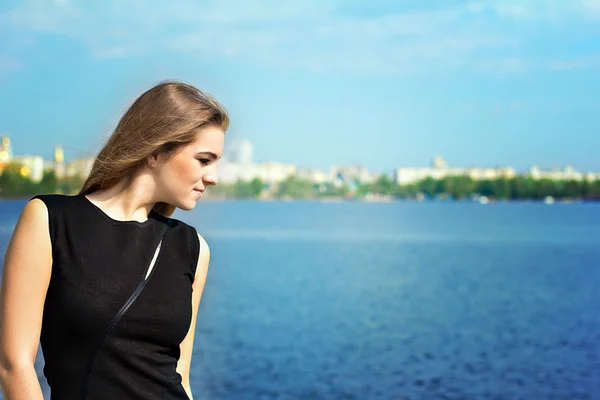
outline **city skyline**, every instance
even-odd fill
[[[454,175],[467,175],[476,180],[484,179],[511,178],[519,175],[535,177],[533,179],[549,178],[553,180],[593,180],[600,179],[600,171],[582,170],[575,168],[573,164],[548,168],[534,163],[522,171],[507,164],[489,165],[452,165],[439,154],[432,157],[427,165],[398,165],[390,171],[380,171],[374,170],[365,165],[353,164],[333,164],[325,168],[321,168],[303,164],[286,163],[276,160],[253,160],[254,149],[252,142],[246,139],[239,139],[231,142],[227,148],[220,163],[221,167],[219,175],[225,183],[232,183],[239,179],[248,181],[260,175],[267,176],[266,180],[280,181],[291,175],[314,181],[335,179],[338,173],[359,177],[361,181],[372,181],[383,174],[399,184],[412,183],[428,177],[438,179]],[[49,158],[29,153],[22,154],[14,153],[10,136],[0,136],[0,167],[9,162],[25,163],[29,172],[35,170],[35,181],[40,181],[44,170],[58,168],[61,174],[72,175],[78,173],[85,175],[91,170],[94,157],[89,155],[65,159],[63,146],[60,144],[54,145],[53,156]]]
[[[215,95],[230,111],[232,123],[227,139],[248,138],[255,146],[255,159],[324,168],[334,165],[363,165],[375,171],[391,171],[401,165],[424,166],[438,153],[452,165],[465,167],[507,165],[522,171],[535,164],[543,168],[559,168],[570,165],[581,171],[599,171],[600,123],[600,34],[595,27],[600,20],[600,3],[596,0],[566,2],[544,1],[459,1],[403,2],[375,1],[359,5],[340,1],[318,2],[227,1],[198,4],[185,0],[143,9],[129,3],[117,8],[103,3],[68,0],[41,2],[28,1],[0,3],[0,35],[14,39],[0,44],[0,90],[8,95],[0,97],[0,131],[7,131],[16,147],[49,159],[54,145],[62,142],[67,159],[96,153],[122,111],[140,93],[162,79],[185,80]]]

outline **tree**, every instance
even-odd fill
[[[589,188],[588,199],[591,199],[600,200],[600,180],[596,180],[594,181],[589,183]]]
[[[54,170],[45,171],[42,179],[39,185],[39,193],[56,193],[58,186],[58,180],[56,174]]]
[[[21,164],[15,163],[11,163],[6,165],[4,170],[0,176],[0,194],[4,197],[18,197],[27,196],[36,193],[36,184],[29,179],[26,167]]]
[[[536,181],[534,192],[534,199],[542,199],[547,196],[555,196],[555,183],[551,180],[546,178]]]
[[[480,195],[489,197],[493,197],[495,193],[495,186],[493,181],[491,180],[483,180],[478,182],[477,187],[477,191]]]
[[[427,196],[432,198],[437,196],[441,191],[442,187],[439,183],[439,181],[431,177],[427,177],[418,184],[420,191],[424,193]]]
[[[386,175],[382,175],[372,184],[372,192],[377,194],[390,195],[394,192],[395,185],[393,181]]]
[[[512,198],[512,188],[511,181],[503,177],[495,180],[494,191],[494,197],[502,199],[508,199]]]
[[[561,197],[567,197],[572,198],[579,197],[583,197],[583,183],[574,180],[570,180],[565,182],[561,195]]]
[[[472,178],[468,176],[459,176],[455,177],[450,177],[454,182],[453,187],[454,191],[450,193],[455,199],[460,199],[466,197],[471,194],[475,191],[475,184]]]
[[[238,180],[233,187],[233,196],[237,198],[256,198],[260,195],[262,191],[264,186],[262,182],[259,178],[254,178],[253,180],[249,181]]]
[[[254,178],[250,183],[251,189],[252,194],[253,192],[253,197],[259,197],[264,189],[264,185],[262,181],[258,178]]]
[[[418,184],[414,183],[412,184],[408,184],[400,186],[397,186],[394,194],[396,198],[404,199],[409,198],[415,198],[417,194],[421,192]]]
[[[304,179],[300,179],[292,175],[287,178],[283,181],[279,183],[278,189],[276,193],[278,197],[305,198],[312,197],[313,193],[313,189],[312,185],[309,181]]]
[[[531,199],[534,195],[535,182],[533,179],[519,176],[514,178],[510,181],[511,191],[511,199]]]

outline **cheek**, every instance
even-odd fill
[[[174,178],[179,180],[192,182],[196,181],[199,169],[195,162],[191,162],[186,160],[176,160],[172,164],[172,168],[171,172],[173,177]]]

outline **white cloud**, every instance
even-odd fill
[[[206,58],[223,57],[256,63],[322,71],[338,71],[380,73],[394,73],[432,68],[470,67],[499,74],[521,72],[533,63],[522,59],[520,52],[528,39],[518,26],[509,28],[496,22],[506,20],[521,24],[530,24],[532,20],[565,16],[569,18],[600,8],[598,0],[567,1],[563,0],[531,0],[527,2],[513,0],[479,1],[456,6],[422,11],[395,11],[373,16],[339,13],[340,3],[330,1],[262,0],[250,2],[241,0],[208,0],[201,3],[183,0],[166,3],[155,3],[150,7],[138,0],[125,2],[107,1],[98,4],[60,0],[49,1],[30,0],[0,17],[0,22],[17,32],[38,33],[52,32],[82,42],[94,57],[119,57],[167,50],[199,55]]]

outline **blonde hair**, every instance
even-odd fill
[[[85,195],[97,190],[110,188],[122,179],[127,178],[146,164],[148,157],[157,153],[172,154],[176,149],[193,141],[199,129],[209,126],[214,126],[226,131],[229,125],[229,117],[225,108],[214,98],[191,85],[176,81],[162,82],[148,90],[136,99],[123,115],[113,132],[97,156],[90,173],[79,193]],[[175,207],[166,203],[156,203],[153,210],[168,217],[175,211]]]

